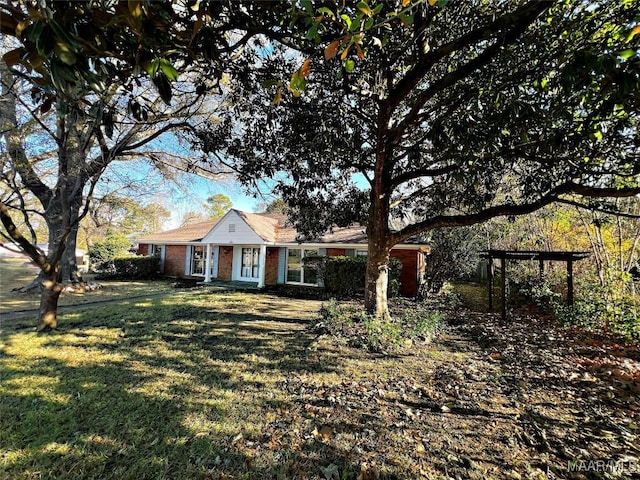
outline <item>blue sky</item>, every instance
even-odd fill
[[[177,173],[172,181],[165,176],[147,160],[141,159],[122,162],[114,162],[99,183],[97,195],[103,195],[109,191],[134,198],[144,205],[155,203],[162,205],[171,212],[171,218],[163,225],[163,230],[179,227],[185,215],[190,211],[203,212],[207,197],[217,194],[223,194],[230,198],[233,203],[233,208],[250,212],[257,212],[261,204],[275,199],[270,193],[274,182],[270,180],[259,182],[261,191],[256,197],[230,176],[219,179],[209,179],[193,174]],[[161,136],[149,144],[149,150],[177,155],[186,159],[199,157],[201,153],[193,151],[190,145],[170,133]],[[168,168],[169,174],[176,171]]]
[[[160,199],[160,203],[164,203],[166,208],[171,212],[171,217],[165,224],[163,230],[179,227],[180,223],[187,212],[200,210],[208,197],[217,194],[223,194],[230,198],[233,203],[233,208],[249,212],[257,212],[260,205],[273,199],[268,193],[261,197],[255,198],[247,192],[245,188],[232,179],[216,181],[192,175],[182,179],[180,189],[176,186],[168,186]]]

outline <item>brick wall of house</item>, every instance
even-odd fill
[[[278,282],[278,274],[279,252],[279,247],[267,247],[266,253],[265,266],[265,285],[276,285]]]
[[[140,244],[138,245],[137,254],[140,255],[148,255],[149,251],[149,244]]]
[[[400,282],[401,282],[400,293],[407,296],[416,296],[418,292],[418,276],[419,258],[420,252],[413,250],[403,250],[395,249],[390,252],[390,257],[399,259],[402,263],[402,268]]]
[[[346,252],[344,248],[327,248],[327,251],[326,255],[329,256],[345,256]]]
[[[225,281],[230,281],[232,278],[233,246],[220,246],[219,249],[218,271],[218,275],[217,279]]]
[[[185,266],[187,249],[187,245],[165,245],[165,252],[164,275],[181,278],[185,278]]]

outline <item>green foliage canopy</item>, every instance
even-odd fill
[[[276,193],[286,200],[301,231],[311,236],[334,226],[358,222],[368,226],[369,250],[367,309],[386,309],[379,275],[385,275],[389,247],[434,228],[470,225],[498,216],[527,214],[555,201],[583,202],[582,198],[632,195],[639,192],[638,122],[640,107],[640,60],[638,56],[638,1],[563,2],[545,1],[402,2],[401,11],[396,2],[383,1],[345,5],[330,13],[323,2],[303,2],[291,22],[304,24],[308,35],[294,43],[298,56],[287,46],[277,45],[255,57],[261,68],[252,72],[251,90],[236,90],[235,108],[226,120],[229,138],[224,155],[232,158],[247,184],[263,176],[272,177],[280,172]],[[221,145],[204,131],[199,135],[203,145]],[[400,228],[391,229],[392,218],[404,221]],[[324,58],[311,53],[316,43]],[[264,90],[252,88],[262,83]]]
[[[242,135],[231,140],[226,153],[235,158],[247,181],[281,171],[288,172],[276,188],[299,213],[298,220],[309,230],[321,231],[331,225],[358,221],[366,223],[376,198],[386,203],[391,217],[405,217],[408,211],[420,219],[388,237],[393,244],[432,227],[472,223],[503,214],[522,214],[570,194],[603,195],[629,194],[622,187],[637,187],[638,172],[637,129],[640,93],[637,2],[535,2],[456,2],[441,7],[421,4],[412,8],[402,27],[373,24],[363,37],[380,41],[380,47],[369,47],[352,69],[344,67],[346,57],[327,61],[313,57],[303,95],[282,95],[279,107],[269,106],[276,84],[268,80],[285,75],[301,62],[296,56],[283,66],[281,50],[263,59],[264,67],[254,75],[269,89],[237,93],[251,99],[253,116],[242,117]],[[396,12],[389,2],[370,2],[370,8],[380,12],[376,18]],[[329,15],[320,4],[312,3],[315,14]],[[235,115],[245,106],[239,96]],[[332,37],[327,26],[324,36]]]
[[[95,241],[89,250],[89,255],[92,261],[98,263],[110,261],[117,257],[126,254],[131,246],[131,241],[126,238],[123,234],[111,231],[109,231],[104,239]]]

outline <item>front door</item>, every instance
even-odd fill
[[[259,280],[259,266],[260,248],[250,247],[243,247],[241,255],[241,267],[240,278],[246,279]]]

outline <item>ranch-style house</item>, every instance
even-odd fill
[[[136,239],[139,255],[159,255],[161,273],[169,277],[199,279],[206,283],[214,281],[230,281],[251,282],[260,287],[279,285],[304,286],[321,286],[314,269],[304,267],[303,259],[307,256],[367,256],[367,241],[364,227],[358,226],[334,229],[314,241],[299,241],[296,229],[289,224],[286,216],[263,213],[257,214],[232,209],[221,218],[208,220]],[[407,296],[415,296],[424,274],[425,258],[429,251],[428,245],[417,243],[398,244],[391,250],[391,257],[399,259],[402,264],[400,293]]]

